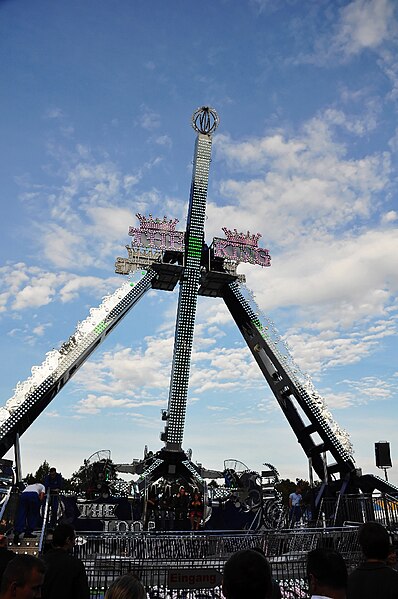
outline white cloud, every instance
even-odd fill
[[[39,280],[33,285],[27,285],[19,292],[12,305],[12,310],[20,310],[26,308],[33,308],[45,305],[52,301],[55,290],[54,288],[46,284],[43,280]]]
[[[166,406],[169,383],[170,366],[172,357],[173,335],[171,330],[167,336],[159,335],[145,337],[141,347],[136,349],[118,347],[102,354],[101,358],[85,363],[74,379],[80,394],[84,390],[89,391],[89,397],[79,402],[77,408],[79,414],[91,409],[97,412],[103,408],[114,407]],[[227,348],[218,346],[201,351],[204,344],[201,340],[203,335],[209,336],[203,323],[196,328],[194,349],[192,354],[190,384],[190,404],[194,394],[202,395],[211,391],[220,390],[236,393],[238,389],[244,390],[256,388],[262,384],[261,375],[247,348],[242,345],[234,348]],[[114,402],[108,401],[108,397],[113,398]]]
[[[162,160],[162,155],[156,155],[144,163],[133,172],[122,173],[116,165],[109,160],[96,161],[90,148],[78,144],[72,153],[67,153],[62,146],[50,149],[50,155],[53,161],[50,168],[52,176],[62,180],[61,185],[44,188],[32,184],[29,177],[20,177],[18,183],[24,190],[20,197],[31,203],[34,199],[34,222],[31,228],[34,232],[34,243],[46,261],[59,269],[109,268],[109,259],[113,260],[122,249],[123,238],[128,243],[128,227],[135,222],[134,211],[147,212],[161,205],[161,214],[166,209],[178,205],[178,211],[184,213],[180,202],[162,197],[156,189],[142,193],[137,192],[131,197],[144,174],[155,168]],[[41,206],[42,213],[38,212],[37,206]],[[126,207],[134,205],[133,211]],[[166,137],[162,143],[167,144]]]
[[[51,418],[60,418],[60,415],[58,411],[54,410],[46,410],[44,413],[45,416]]]
[[[50,323],[40,323],[40,324],[33,328],[32,333],[37,336],[43,336],[45,333],[47,328],[51,327],[53,325]]]
[[[142,104],[140,108],[141,114],[140,113],[139,123],[141,127],[149,131],[152,131],[156,129],[160,126],[160,115],[156,112],[151,109],[146,105]]]
[[[363,319],[367,320],[386,314],[386,308],[393,303],[398,291],[398,275],[395,263],[395,252],[398,242],[398,229],[379,230],[369,231],[357,237],[327,242],[308,240],[278,255],[270,269],[265,272],[246,267],[245,271],[250,272],[250,281],[262,309],[268,310],[284,307],[297,308],[305,319],[305,311],[310,311],[312,323],[318,322],[318,329],[331,327],[335,329],[339,327],[347,328]]]
[[[130,409],[145,406],[162,406],[163,402],[158,400],[146,401],[133,401],[130,399],[118,399],[108,395],[100,395],[88,394],[87,398],[79,401],[76,410],[77,414],[95,414],[104,409],[121,409],[119,408]],[[139,416],[136,412],[134,416]]]
[[[350,388],[355,395],[360,397],[359,403],[367,403],[371,401],[377,401],[390,399],[394,397],[395,393],[395,386],[392,381],[390,381],[373,376],[369,376],[356,380],[344,380],[339,383],[343,384]]]
[[[398,219],[398,214],[396,211],[392,210],[382,214],[382,216],[381,220],[382,224],[387,224],[396,222]]]
[[[395,211],[382,212],[392,167],[388,153],[367,155],[353,159],[347,159],[345,146],[335,141],[331,127],[337,116],[344,121],[344,114],[325,111],[323,115],[309,121],[296,136],[288,136],[281,131],[274,135],[237,142],[232,141],[227,135],[220,135],[216,147],[217,155],[235,175],[221,180],[220,189],[226,200],[216,205],[209,202],[208,211],[211,227],[208,233],[218,235],[223,224],[233,229],[238,224],[240,231],[262,232],[264,236],[259,245],[269,248],[272,258],[272,268],[264,270],[248,265],[241,265],[238,271],[246,274],[261,309],[266,312],[287,307],[296,314],[298,328],[304,327],[306,342],[318,331],[325,329],[333,332],[334,362],[326,356],[332,348],[332,341],[312,340],[319,344],[310,361],[304,356],[305,367],[313,372],[334,363],[351,363],[368,355],[378,346],[377,338],[394,334],[397,325],[393,319],[383,332],[364,334],[372,319],[383,317],[398,295],[398,276],[395,264],[395,249],[398,245],[398,230],[395,226]],[[360,342],[353,336],[349,338],[343,332],[359,322],[365,338]],[[391,226],[378,229],[374,224],[376,218]],[[246,176],[252,164],[258,175]]]
[[[347,391],[339,393],[334,392],[333,390],[328,389],[323,392],[323,396],[327,398],[327,406],[332,410],[339,410],[351,408],[362,404],[357,398],[351,391]]]
[[[269,0],[250,0],[250,5],[254,7],[260,14],[269,7],[271,3],[270,2]]]
[[[387,95],[387,99],[395,102],[398,98],[398,64],[397,53],[398,43],[393,50],[391,50],[384,48],[380,51],[380,57],[378,63],[381,69],[385,75],[389,80],[391,84],[391,89]]]
[[[338,332],[334,332],[330,338],[325,338],[325,335],[310,334],[301,330],[298,332],[288,331],[286,335],[295,360],[299,364],[301,368],[313,375],[317,375],[323,370],[329,369],[336,366],[357,363],[366,357],[374,350],[377,343],[376,339],[363,340],[349,335],[344,337],[339,336]]]
[[[346,114],[343,110],[334,108],[325,109],[323,116],[326,122],[331,125],[338,126],[355,135],[362,136],[376,129],[378,124],[378,118],[380,110],[378,103],[368,101],[367,105],[361,113],[360,115],[351,116]]]
[[[48,261],[58,268],[82,268],[87,267],[93,264],[93,257],[83,251],[84,245],[82,242],[81,236],[58,225],[53,224],[51,225],[46,225],[42,238],[44,254]]]
[[[46,112],[46,118],[51,119],[59,119],[64,117],[65,116],[63,110],[59,107],[51,107],[53,108],[49,108]]]
[[[161,146],[172,147],[172,142],[171,138],[167,135],[163,135],[161,136],[160,136],[155,139],[155,143]]]
[[[227,200],[220,204],[208,203],[209,232],[218,235],[223,224],[233,228],[233,219],[240,222],[240,230],[258,231],[259,223],[264,223],[268,239],[283,244],[296,243],[300,235],[318,237],[323,239],[335,229],[347,224],[355,218],[367,219],[378,206],[380,193],[387,186],[391,169],[389,153],[372,154],[356,159],[345,158],[346,147],[334,140],[327,116],[323,115],[309,121],[296,137],[289,138],[281,132],[273,135],[248,140],[244,142],[235,142],[226,135],[218,135],[216,146],[216,156],[225,160],[227,167],[235,172],[234,178],[224,178],[220,185],[220,192]],[[255,171],[256,177],[248,178],[247,171]],[[247,173],[239,179],[238,175],[243,169]]]
[[[79,297],[80,293],[83,291],[87,291],[91,290],[98,298],[100,294],[105,293],[114,287],[116,288],[116,283],[120,284],[120,280],[115,278],[103,279],[92,276],[80,276],[70,275],[68,280],[62,286],[59,290],[59,296],[62,303],[68,302]]]
[[[47,271],[38,267],[29,266],[24,263],[17,264],[0,267],[0,303],[3,307],[3,311],[8,310],[15,312],[31,308],[36,308],[47,305],[52,302],[59,299],[63,304],[77,297],[82,290],[91,290],[97,297],[115,287],[116,278],[104,279],[92,276],[79,276],[61,271],[57,273]]]
[[[89,362],[85,364],[77,375],[75,380],[80,388],[89,390],[98,393],[112,392],[113,395],[122,393],[129,398],[148,397],[154,392],[158,394],[160,389],[164,403],[168,387],[169,374],[172,350],[172,337],[164,339],[160,338],[149,338],[145,340],[145,346],[142,350],[138,349],[134,351],[130,348],[117,348],[112,352],[105,352],[99,360]]]
[[[340,8],[334,21],[330,21],[330,12],[322,17],[328,25],[318,36],[313,38],[313,51],[309,53],[301,53],[293,59],[296,64],[309,63],[319,66],[335,67],[339,63],[346,63],[366,51],[372,51],[376,56],[382,56],[381,62],[386,62],[385,66],[381,66],[388,76],[388,66],[396,62],[392,57],[396,46],[397,34],[397,21],[395,11],[396,6],[393,0],[353,0]],[[388,47],[394,48],[389,51]]]
[[[127,175],[123,177],[123,185],[124,189],[128,192],[130,192],[133,187],[140,181],[141,176],[139,175]]]
[[[389,0],[355,0],[340,9],[340,20],[334,42],[335,49],[340,51],[348,55],[355,55],[365,49],[376,49],[384,42],[390,39],[394,33],[394,4]]]

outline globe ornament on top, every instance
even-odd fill
[[[216,110],[207,106],[203,106],[196,109],[192,117],[192,125],[194,129],[197,133],[206,134],[208,135],[213,133],[219,124],[219,118]]]

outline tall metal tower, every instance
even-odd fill
[[[204,245],[204,227],[212,144],[212,134],[215,130],[219,121],[217,114],[214,110],[208,107],[202,107],[194,113],[192,122],[197,134],[195,146],[191,187],[186,231],[185,237],[184,267],[180,287],[175,332],[174,348],[167,414],[167,423],[163,437],[166,449],[172,451],[181,451],[183,438],[190,370],[190,366],[200,275],[202,252]]]

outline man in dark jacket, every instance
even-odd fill
[[[8,564],[4,572],[0,590],[0,599],[42,599],[41,591],[44,577],[45,567],[44,563],[35,556],[25,554],[23,555],[16,555]]]
[[[0,532],[0,584],[1,586],[1,581],[6,567],[9,561],[16,557],[16,553],[11,550],[7,549],[8,541],[6,535]]]
[[[263,553],[255,550],[248,549],[236,552],[229,558],[225,564],[223,574],[222,593],[226,599],[263,599],[272,597],[272,591],[273,587],[270,564]]]
[[[43,599],[89,599],[90,593],[87,576],[83,562],[79,559],[70,554],[75,544],[75,532],[73,527],[67,524],[60,524],[55,529],[53,535],[53,548],[43,555],[43,560],[47,567],[42,592]]]
[[[390,539],[387,531],[381,524],[374,522],[369,522],[362,525],[359,531],[358,540],[365,558],[365,562],[358,567],[349,575],[348,584],[347,599],[398,599],[398,572],[389,567],[386,563],[390,550]]]
[[[337,552],[330,549],[318,548],[311,551],[307,554],[307,576],[309,584],[309,590],[312,598],[345,599],[347,586],[347,568],[343,557]]]
[[[173,505],[174,503],[175,519],[174,526],[175,530],[187,530],[188,526],[188,507],[190,499],[183,486],[181,486],[177,494],[174,498]]]
[[[50,491],[50,519],[49,524],[52,529],[57,523],[58,519],[59,497],[60,493],[64,487],[64,482],[63,478],[61,474],[57,472],[55,467],[51,467],[48,474],[45,476],[44,483],[45,488],[46,492]]]

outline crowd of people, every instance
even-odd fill
[[[389,533],[380,523],[371,522],[361,526],[358,538],[365,561],[349,574],[344,559],[337,551],[327,548],[317,548],[307,553],[307,578],[310,599],[398,599],[398,572],[394,569],[393,550]],[[89,583],[83,562],[73,555],[75,532],[72,526],[60,523],[54,530],[52,547],[39,558],[29,555],[16,555],[7,548],[3,535],[0,536],[0,599],[90,599]],[[282,599],[282,591],[272,574],[271,564],[260,547],[234,552],[225,564],[223,572],[222,593],[225,599]],[[132,572],[113,580],[105,594],[105,599],[146,599],[147,593],[142,583]]]
[[[169,489],[158,490],[155,486],[149,490],[148,497],[146,504],[145,523],[145,527],[148,528],[151,521],[155,523],[155,528],[162,530],[199,530],[203,522],[204,512],[204,503],[201,495],[197,489],[193,489],[191,493],[188,493],[184,486],[180,486],[177,493],[173,495]]]
[[[75,540],[75,529],[69,524],[55,524],[58,507],[58,495],[62,487],[62,476],[52,467],[43,483],[31,483],[21,492],[14,528],[14,542],[19,540],[19,535],[23,532],[26,539],[32,537],[40,515],[40,507],[45,493],[49,491],[51,499],[50,523],[54,528],[51,548],[45,551],[41,559],[28,555],[17,555],[8,548],[8,540],[4,534],[0,534],[0,599],[71,599],[90,599],[90,591],[87,574],[83,562],[73,555]],[[318,548],[307,553],[307,577],[309,596],[314,599],[398,599],[398,582],[397,559],[389,534],[385,527],[375,522],[368,522],[359,528],[358,539],[365,561],[349,574],[345,562],[339,553],[330,549]],[[273,577],[269,561],[261,549],[255,547],[236,552],[229,558],[224,567],[222,591],[225,599],[279,599],[283,596],[280,587]],[[203,501],[198,490],[194,488],[190,494],[181,485],[174,495],[164,490],[160,492],[154,487],[149,492],[146,505],[145,522],[155,521],[165,530],[198,530],[203,521],[204,511]],[[106,592],[105,599],[145,599],[147,595],[142,583],[131,573],[114,580]],[[297,522],[301,516],[302,492],[298,486],[289,498],[291,522]]]
[[[389,533],[380,523],[370,522],[362,525],[359,531],[358,540],[364,559],[363,563],[350,573],[341,554],[329,548],[317,548],[307,553],[307,577],[309,596],[313,599],[398,599],[398,573],[395,568],[396,564],[396,557]],[[270,564],[263,553],[255,549],[248,549],[233,554],[225,564],[223,582],[223,594],[226,599],[276,599],[281,598],[281,590],[272,576]]]

